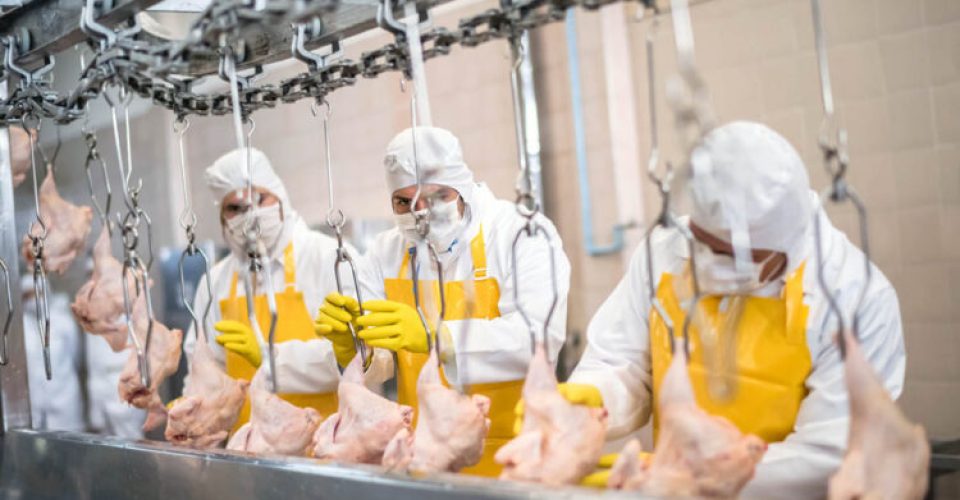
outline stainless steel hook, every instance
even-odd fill
[[[830,183],[821,193],[822,204],[814,212],[814,229],[819,286],[827,299],[829,312],[836,317],[839,333],[837,341],[842,359],[846,354],[846,345],[843,339],[848,325],[852,328],[853,340],[859,340],[859,319],[858,312],[863,304],[872,278],[872,267],[870,259],[868,216],[865,204],[846,179],[849,163],[847,152],[846,131],[840,126],[836,116],[830,75],[825,32],[819,0],[811,0],[811,10],[813,18],[815,43],[824,116],[821,126],[819,145],[823,155],[824,168],[830,176]],[[848,201],[855,207],[858,223],[860,248],[863,254],[864,280],[852,312],[852,319],[846,320],[837,299],[826,278],[824,267],[823,242],[821,212],[829,201],[838,205]]]
[[[511,256],[513,291],[515,305],[526,325],[529,333],[531,346],[531,354],[535,351],[537,342],[536,333],[533,323],[523,305],[519,294],[520,282],[518,274],[519,268],[517,260],[518,246],[522,237],[532,238],[541,237],[548,245],[551,278],[552,300],[543,324],[542,335],[539,340],[542,344],[545,352],[549,358],[549,325],[560,298],[559,283],[557,278],[556,251],[552,239],[547,231],[541,224],[529,220],[515,235],[511,249]]]

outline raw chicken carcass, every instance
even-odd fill
[[[91,278],[79,290],[71,307],[77,321],[86,332],[103,336],[114,352],[121,352],[128,344],[128,333],[125,322],[125,313],[123,295],[122,264],[112,256],[108,232],[105,227],[98,238],[93,251],[94,268]],[[130,299],[136,298],[136,289],[132,277],[126,280]],[[140,307],[143,298],[135,299],[136,307]]]
[[[593,470],[601,455],[606,433],[606,409],[570,404],[557,390],[556,377],[547,359],[543,344],[538,344],[529,368],[523,391],[525,414],[521,433],[501,448],[495,455],[495,461],[505,466],[500,479],[540,482],[552,486],[576,484]]]
[[[306,456],[309,452],[313,436],[321,421],[321,415],[313,408],[299,408],[268,391],[265,370],[259,370],[252,381],[249,391],[251,399],[251,412],[250,421],[242,426],[230,439],[227,445],[227,449],[257,454]]]
[[[850,334],[843,334],[846,347],[846,357],[844,362],[845,378],[849,394],[851,415],[848,450],[839,470],[831,479],[829,485],[829,499],[834,500],[863,499],[922,499],[928,487],[928,471],[930,459],[930,450],[924,429],[920,426],[908,421],[892,400],[864,356],[857,341]]]
[[[37,137],[37,130],[31,129],[29,134],[21,127],[9,127],[10,152],[10,156],[12,167],[12,178],[13,186],[16,187],[24,181],[31,168],[31,161],[30,152],[33,142]]]
[[[174,444],[199,449],[221,447],[234,425],[245,401],[249,382],[232,378],[226,374],[215,359],[205,337],[201,336],[198,340],[190,364],[190,375],[181,398],[177,399],[169,411],[165,436],[167,440]]]
[[[391,440],[384,453],[382,465],[389,470],[397,470],[421,473],[444,472],[455,472],[478,463],[482,454],[484,441],[490,426],[489,418],[490,400],[486,396],[478,395],[467,396],[444,386],[441,380],[436,351],[432,350],[418,378],[417,393],[419,412],[418,424],[414,433],[404,428]]]
[[[359,353],[347,367],[342,376],[338,388],[338,412],[331,415],[321,424],[314,435],[314,457],[352,463],[380,464],[389,441],[402,430],[410,431],[413,417],[413,409],[408,406],[397,404],[374,393],[365,386]]]
[[[766,450],[766,445],[758,436],[742,434],[727,418],[709,415],[697,406],[688,373],[686,355],[679,342],[675,342],[675,354],[661,385],[658,397],[660,408],[660,432],[653,457],[648,464],[638,459],[639,443],[628,444],[613,467],[608,485],[613,488],[638,489],[644,494],[656,496],[686,496],[723,499],[734,498],[753,476],[755,468]]]
[[[170,330],[158,321],[154,321],[148,353],[148,366],[150,374],[149,387],[142,385],[136,351],[131,346],[130,356],[120,376],[118,391],[121,399],[131,405],[148,411],[147,418],[143,426],[144,430],[148,431],[164,423],[166,416],[166,409],[158,393],[159,386],[168,377],[177,371],[181,354],[182,331],[178,329]],[[134,333],[145,342],[149,321],[142,307],[137,307],[134,312]]]
[[[61,198],[57,190],[52,170],[48,168],[47,175],[39,189],[39,197],[40,215],[46,226],[47,234],[44,240],[43,255],[44,269],[48,272],[55,272],[62,275],[83,249],[91,227],[93,213],[91,207],[74,205]],[[28,264],[32,266],[34,258],[30,236],[26,234],[22,243],[22,252]]]

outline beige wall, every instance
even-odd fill
[[[851,180],[868,203],[874,259],[897,287],[901,301],[909,359],[906,390],[901,402],[909,415],[925,424],[934,438],[960,437],[960,250],[960,73],[960,2],[953,0],[837,0],[824,2],[834,83],[840,116],[850,135]],[[697,54],[720,120],[751,119],[766,122],[788,137],[806,159],[814,187],[826,185],[816,141],[821,115],[808,0],[709,0],[693,7]],[[540,29],[534,36],[548,214],[557,222],[573,265],[569,326],[577,335],[623,273],[622,256],[587,257],[582,242],[563,23]],[[511,199],[516,167],[508,72],[508,49],[503,41],[472,49],[456,48],[451,55],[426,64],[435,125],[451,129],[461,138],[468,162],[499,195]],[[352,218],[388,217],[387,194],[380,170],[382,150],[394,133],[409,125],[408,100],[399,90],[397,75],[388,75],[341,90],[331,96],[337,203]],[[309,113],[309,102],[257,113],[253,144],[269,153],[287,184],[296,207],[311,223],[320,223],[326,209],[320,122]],[[641,214],[617,214],[602,53],[602,23],[600,13],[579,13],[579,37],[596,237],[599,243],[609,242],[611,221],[633,219]],[[206,201],[201,169],[234,145],[228,117],[195,119],[187,142],[194,192],[201,207],[202,233],[217,236],[215,213]],[[650,20],[630,25],[640,147],[644,159],[648,148],[644,40]],[[657,37],[658,90],[662,97],[664,77],[674,71],[672,36],[667,18]],[[677,158],[670,113],[661,97],[658,109],[666,158]],[[457,18],[495,5],[483,2],[439,16],[439,24],[453,26]],[[830,210],[836,225],[849,232],[856,224],[849,210]],[[346,48],[349,57],[386,42],[382,34]],[[636,188],[649,214],[656,206],[655,196],[646,185]],[[302,70],[295,63],[274,76],[280,78]]]

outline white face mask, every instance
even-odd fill
[[[275,251],[283,232],[284,224],[281,203],[264,207],[259,207],[253,211],[258,220],[260,228],[260,241],[263,242],[268,254],[272,255]],[[240,214],[226,221],[226,226],[224,230],[224,237],[232,252],[239,257],[246,255],[245,248],[246,241],[243,232],[247,214]]]
[[[765,284],[761,279],[762,272],[766,265],[775,257],[777,253],[772,253],[760,263],[748,262],[738,267],[733,256],[714,253],[707,245],[698,241],[694,243],[696,273],[701,292],[710,295],[728,295],[747,294],[760,288]]]
[[[429,239],[435,246],[438,252],[445,252],[452,246],[458,235],[462,221],[462,217],[459,211],[459,197],[449,202],[438,203],[434,204],[431,211],[424,209],[415,213],[410,212],[394,215],[397,226],[408,241],[419,241],[419,235],[416,225],[416,215],[431,215]]]

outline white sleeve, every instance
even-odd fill
[[[455,367],[451,362],[445,363],[445,372],[453,383],[465,384],[509,381],[524,379],[532,354],[530,328],[540,340],[543,327],[554,298],[552,289],[553,273],[550,257],[550,246],[541,238],[524,238],[519,242],[517,258],[518,268],[516,279],[519,287],[519,300],[531,323],[528,328],[514,297],[515,292],[513,270],[508,267],[499,282],[500,294],[498,305],[500,317],[487,320],[453,321],[444,323],[452,336],[454,356],[444,355],[448,361],[455,359]],[[553,234],[551,241],[556,269],[557,291],[557,302],[548,326],[548,349],[551,360],[556,360],[566,336],[567,298],[569,290],[570,264],[560,245],[559,237]]]
[[[608,440],[623,436],[642,426],[649,419],[652,397],[652,375],[646,312],[649,308],[646,280],[646,253],[642,242],[630,263],[627,273],[593,317],[587,328],[587,348],[569,380],[574,383],[591,384],[599,389],[603,397],[604,406],[609,411],[608,428]]]
[[[834,337],[836,322],[832,316],[824,320],[819,330],[815,328],[807,331],[822,335],[822,350],[814,354],[813,369],[805,384],[809,392],[801,405],[794,430],[784,441],[770,445],[752,480],[742,493],[742,498],[825,498],[829,478],[839,466],[846,448],[849,423],[849,409],[842,362]],[[901,394],[904,379],[905,357],[900,313],[896,292],[886,282],[881,288],[870,293],[861,311],[859,338],[865,355],[894,400]],[[841,303],[852,303],[858,290],[847,287],[847,297],[839,297]]]

